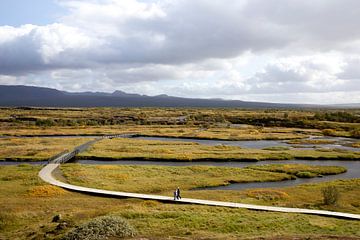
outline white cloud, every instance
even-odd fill
[[[157,93],[161,91],[170,94],[193,96],[237,98],[256,95],[268,96],[268,101],[280,97],[294,99],[284,94],[302,94],[306,96],[317,93],[359,91],[360,48],[360,32],[357,26],[360,21],[360,2],[356,0],[320,0],[316,1],[254,0],[205,1],[175,0],[142,1],[132,0],[58,0],[58,3],[68,9],[68,14],[59,18],[59,22],[43,26],[38,26],[29,24],[18,27],[0,26],[0,74],[12,77],[10,82],[26,83],[72,90],[101,90],[110,91],[116,88],[132,89],[142,93]]]

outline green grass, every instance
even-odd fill
[[[200,126],[174,125],[116,125],[94,126],[78,126],[74,127],[68,126],[51,126],[47,127],[27,126],[19,126],[19,127],[4,125],[0,125],[0,135],[15,136],[50,135],[100,135],[111,134],[132,133],[147,136],[160,136],[182,138],[213,139],[226,140],[282,140],[303,138],[313,134],[318,134],[321,132],[317,130],[303,130],[295,128],[260,128],[248,125],[242,128],[234,128],[223,126],[218,127],[214,126],[210,128],[203,128]]]
[[[55,155],[66,150],[72,150],[76,146],[80,145],[86,142],[92,140],[88,138],[65,138],[67,139],[59,138],[9,138],[1,139],[0,137],[0,161],[41,161],[46,160]]]
[[[175,167],[153,166],[132,166],[110,165],[95,165],[67,164],[61,166],[62,171],[67,181],[76,185],[119,191],[158,194],[171,196],[173,191],[176,187],[180,186],[183,191],[184,196],[203,199],[242,202],[259,204],[298,207],[305,207],[346,211],[353,212],[360,212],[360,200],[355,195],[360,192],[360,179],[353,180],[335,181],[334,184],[342,190],[343,200],[341,205],[335,207],[321,205],[322,197],[320,186],[326,186],[327,183],[302,185],[294,188],[283,188],[280,190],[265,189],[255,193],[257,197],[249,196],[249,191],[188,191],[195,188],[210,186],[219,186],[237,182],[255,182],[278,181],[300,177],[304,172],[308,172],[311,178],[320,175],[338,174],[345,171],[344,167],[328,166],[318,166],[294,164],[295,165],[279,164],[252,166],[244,168],[213,167],[205,166]],[[284,194],[286,198],[279,198],[277,202],[271,201],[261,201],[269,195],[275,195]],[[302,189],[306,188],[306,193],[294,191],[294,189]],[[296,200],[301,198],[301,202]]]
[[[334,140],[320,139],[293,139],[295,140],[290,140],[286,142],[289,144],[310,144],[315,145],[320,144],[318,145],[327,144],[332,144],[336,142]]]
[[[317,166],[301,164],[266,164],[268,165],[263,165],[249,166],[245,168],[250,169],[264,171],[277,172],[281,173],[285,173],[293,175],[300,177],[298,173],[303,173],[307,172],[311,174],[313,174],[313,176],[326,175],[331,175],[338,174],[346,172],[346,168],[337,166]]]
[[[110,190],[146,193],[170,194],[177,186],[181,186],[183,190],[189,190],[201,187],[226,185],[230,183],[260,182],[290,180],[294,178],[300,172],[306,171],[311,173],[315,176],[320,175],[338,174],[346,171],[344,167],[328,166],[318,166],[294,164],[290,165],[278,164],[254,166],[250,166],[245,168],[238,168],[203,166],[172,167],[158,166],[132,166],[110,165],[99,165],[68,164],[60,166],[66,180],[74,185],[89,186],[96,188],[104,188]]]
[[[247,239],[251,238],[272,239],[277,235],[289,239],[295,236],[304,239],[315,239],[333,237],[333,239],[342,239],[346,237],[360,237],[360,221],[355,221],[307,215],[252,211],[247,210],[194,205],[166,204],[155,201],[147,201],[132,199],[118,199],[106,198],[70,192],[43,183],[38,177],[39,166],[21,165],[23,166],[0,166],[0,204],[2,208],[0,215],[0,239],[49,239],[58,238],[75,227],[94,218],[107,215],[124,217],[138,232],[137,238],[162,239],[180,238],[185,239]],[[218,191],[189,191],[182,193],[189,197],[228,200],[234,200],[245,202],[261,203],[265,201],[269,204],[286,205],[318,204],[320,197],[317,193],[325,183],[284,189],[289,197],[276,200],[267,200],[255,198],[262,192]],[[358,196],[360,183],[357,179],[327,183],[336,185],[340,190],[342,198],[338,206],[331,206],[337,210],[346,209],[356,212],[360,205]],[[67,224],[64,229],[57,229],[58,223],[51,223],[52,217],[57,214],[61,214],[63,219]],[[53,191],[46,191],[51,187]]]
[[[139,132],[149,135],[163,135],[162,130],[158,131],[160,125],[167,127],[180,127],[180,133],[172,132],[171,136],[193,135],[200,138],[223,139],[295,139],[310,135],[321,135],[359,137],[358,133],[360,128],[359,110],[336,110],[304,109],[300,110],[288,109],[264,109],[208,108],[55,108],[0,108],[0,135],[10,135],[59,134],[99,134],[107,132],[118,133],[135,126],[139,126],[151,130]],[[192,128],[204,131],[187,131]],[[186,121],[178,121],[183,117]],[[243,129],[245,125],[251,128]],[[219,129],[224,132],[219,134]]]
[[[209,186],[217,186],[229,184],[229,182],[254,182],[277,181],[295,178],[301,176],[304,172],[308,172],[311,176],[338,174],[345,171],[344,167],[328,166],[317,166],[298,164],[275,164],[255,166],[251,166],[244,168],[213,167],[205,166],[175,167],[153,166],[132,166],[110,165],[96,165],[66,164],[61,167],[64,175],[68,182],[77,185],[120,191],[162,194],[171,196],[174,189],[180,185],[183,190],[184,194],[190,197],[214,200],[222,200],[240,202],[244,202],[271,205],[275,204],[274,202],[258,201],[259,199],[247,198],[246,191],[188,191],[195,188]],[[321,205],[322,197],[320,186],[325,186],[329,183],[302,185],[298,187],[281,189],[289,198],[279,200],[278,206],[290,206],[305,207],[336,210],[337,208],[345,211],[356,212],[360,212],[360,200],[355,195],[360,192],[360,179],[353,180],[337,180],[333,184],[343,191],[343,203],[337,207]],[[303,187],[308,190],[304,196],[304,193],[293,191],[295,189],[302,189]],[[265,194],[271,193],[272,190],[266,189]],[[301,201],[296,201],[296,199],[301,199]]]
[[[91,187],[98,188],[104,188],[109,190],[113,190],[144,193],[154,193],[171,195],[172,191],[178,186],[181,186],[183,190],[188,190],[200,187],[226,185],[230,182],[254,182],[277,181],[288,180],[293,178],[293,176],[285,173],[271,172],[264,173],[263,171],[249,169],[203,166],[174,167],[154,166],[143,166],[99,165],[100,166],[77,164],[67,164],[60,167],[66,179],[71,183],[77,185],[88,186],[89,183]]]
[[[332,159],[336,160],[341,159],[360,159],[360,152],[353,152],[341,150],[331,150],[323,149],[305,150],[293,149],[289,150],[285,149],[279,149],[275,152],[273,149],[263,150],[220,145],[216,146],[211,146],[188,142],[170,141],[158,141],[135,139],[105,139],[94,144],[91,148],[77,156],[78,159],[97,159],[116,160],[127,159],[150,160],[190,161],[214,160],[217,161],[248,161],[271,160],[306,159]]]

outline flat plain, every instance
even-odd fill
[[[267,164],[266,160],[281,160],[302,159],[328,161],[348,160],[359,161],[358,151],[360,122],[358,110],[293,110],[197,109],[151,109],[143,108],[133,109],[105,108],[83,109],[65,109],[5,108],[0,110],[0,147],[0,160],[17,164],[9,166],[0,165],[0,239],[60,239],[73,228],[100,216],[120,216],[135,228],[137,233],[134,239],[327,239],[360,239],[360,222],[356,221],[299,214],[277,213],[192,205],[174,204],[133,199],[114,199],[71,192],[43,183],[37,175],[42,166],[28,164],[32,161],[43,161],[65,150],[69,150],[102,135],[129,133],[149,137],[171,137],[178,141],[167,140],[126,139],[118,138],[101,140],[79,155],[76,159],[117,160],[124,161],[135,160],[184,162],[209,161],[265,161],[260,165],[252,165],[242,168],[199,165],[181,167],[149,165],[112,165],[71,163],[62,165],[56,175],[60,180],[78,185],[113,190],[170,195],[177,186],[181,186],[183,197],[257,204],[261,205],[297,207],[347,212],[360,214],[360,179],[341,179],[341,173],[348,170],[341,166],[319,166],[299,164]],[[289,187],[248,189],[242,190],[196,190],[202,188],[238,183],[265,182],[279,182],[299,178],[317,178],[329,174],[339,176],[339,180],[305,184]],[[223,145],[205,145],[200,143],[179,141],[184,138],[197,140],[201,139],[225,141],[284,141],[291,147],[275,146],[264,148],[254,148]],[[325,204],[323,191],[329,187],[335,188],[339,196],[333,204]],[[354,150],[323,147],[330,144],[342,144],[346,147],[351,145]],[[307,150],[300,147],[306,144],[317,145]],[[53,217],[60,214],[61,220],[52,223]]]

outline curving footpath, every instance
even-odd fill
[[[290,213],[297,213],[318,215],[330,217],[345,218],[345,219],[360,220],[360,215],[340,212],[335,212],[322,210],[318,210],[295,208],[264,206],[257,205],[236,203],[232,202],[214,201],[197,199],[183,198],[179,200],[174,201],[173,197],[146,194],[123,192],[105,190],[85,187],[68,184],[55,179],[52,173],[55,169],[59,167],[61,162],[65,162],[68,160],[67,156],[73,155],[73,151],[71,154],[67,153],[61,156],[56,159],[51,163],[47,164],[39,173],[39,177],[46,182],[53,185],[66,189],[78,192],[92,194],[101,195],[111,197],[117,197],[136,198],[150,200],[155,200],[175,203],[201,204],[202,205],[217,206],[237,208],[242,208],[254,210],[268,211]]]

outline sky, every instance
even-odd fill
[[[74,92],[92,91],[112,92],[116,90],[149,95],[167,94],[174,96],[202,98],[216,98],[288,103],[306,103],[327,104],[360,103],[360,1],[354,0],[149,0],[0,0],[0,85],[25,85],[47,87]]]

